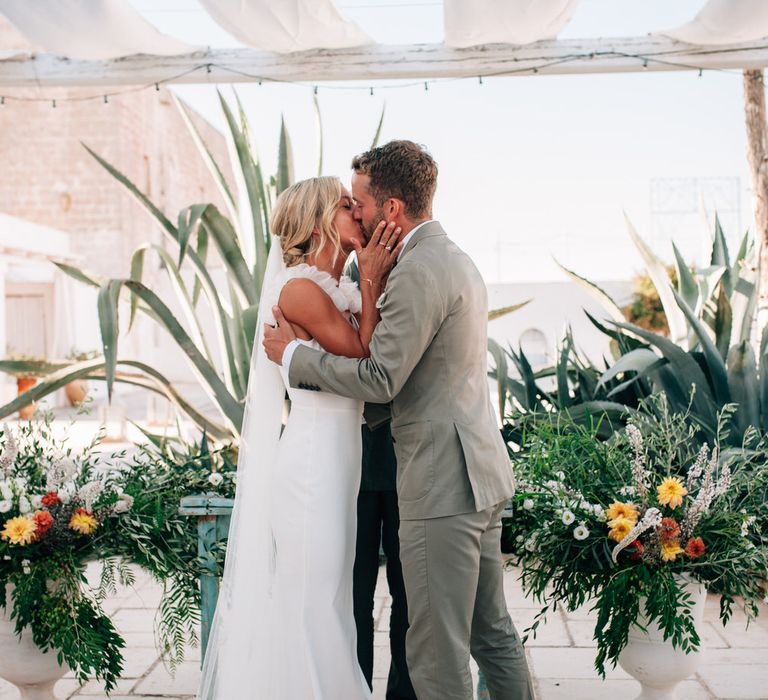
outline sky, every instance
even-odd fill
[[[393,82],[318,84],[325,147],[323,174],[337,174],[348,184],[351,156],[369,148],[382,109],[386,110],[381,141],[404,137],[425,144],[438,162],[440,173],[434,212],[450,236],[474,258],[487,283],[564,280],[555,260],[589,278],[599,280],[627,280],[643,268],[626,232],[625,214],[661,257],[672,262],[670,237],[700,266],[711,234],[711,214],[717,208],[731,242],[753,227],[740,71],[706,71],[700,78],[696,72],[657,72],[599,75],[504,77],[439,81],[424,87],[392,87]],[[238,84],[234,86],[245,105],[265,171],[275,172],[280,119],[284,118],[292,139],[297,179],[317,174],[318,136],[311,85]],[[636,36],[677,26],[693,18],[705,0],[583,0],[559,38]],[[433,43],[442,41],[442,3],[438,0],[336,0],[341,11],[381,44]],[[194,0],[130,0],[159,30],[198,45],[228,48],[239,44],[215,24]],[[191,85],[172,88],[217,127],[224,128],[214,85]],[[220,85],[225,95],[231,96],[233,85]]]

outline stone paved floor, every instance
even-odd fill
[[[560,611],[552,616],[534,640],[528,641],[527,654],[534,677],[539,700],[629,700],[639,692],[639,685],[619,668],[609,672],[606,681],[599,681],[593,667],[592,616],[584,609],[569,614]],[[737,613],[727,627],[723,628],[717,619],[717,598],[709,596],[704,636],[708,656],[696,677],[681,685],[680,700],[746,699],[768,699],[768,609],[763,609],[761,618],[746,630],[743,616]],[[161,698],[165,700],[193,699],[199,675],[199,650],[190,648],[187,659],[172,678],[158,658],[152,634],[154,612],[159,598],[159,586],[141,574],[132,590],[126,589],[107,604],[117,626],[124,634],[127,642],[125,671],[111,699]],[[381,576],[375,608],[376,622],[375,700],[384,700],[385,679],[388,668],[388,623],[390,602],[386,592],[386,580]],[[538,606],[523,597],[514,572],[507,572],[506,577],[507,600],[513,619],[521,631],[531,620]],[[82,687],[71,676],[61,680],[55,689],[59,699],[103,700],[106,696],[99,683],[91,682]],[[0,700],[18,700],[18,691],[0,680]],[[232,700],[251,700],[245,697]]]

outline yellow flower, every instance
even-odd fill
[[[35,522],[30,518],[21,516],[9,519],[6,523],[4,528],[0,534],[3,539],[9,540],[11,544],[18,545],[27,545],[34,541],[37,528]]]
[[[675,561],[676,557],[686,551],[682,548],[681,548],[678,540],[673,540],[673,541],[661,543],[661,557],[663,561]]]
[[[625,518],[629,520],[634,524],[638,522],[639,515],[637,507],[634,504],[615,501],[606,509],[606,518],[610,521],[619,518]]]
[[[674,477],[666,477],[657,488],[657,497],[660,504],[667,505],[674,510],[682,504],[683,498],[688,492],[680,478]]]
[[[626,517],[620,516],[609,521],[608,525],[610,529],[608,537],[620,543],[630,532],[636,523]]]
[[[90,512],[82,508],[78,508],[73,514],[69,523],[69,528],[83,535],[90,535],[97,529],[98,525],[97,521]]]

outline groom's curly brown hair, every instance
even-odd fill
[[[405,203],[405,215],[412,220],[432,217],[432,201],[436,190],[438,169],[435,161],[425,147],[408,140],[396,140],[353,157],[352,168],[356,173],[369,176],[370,180],[369,189],[378,206],[382,206],[386,199],[395,198]]]

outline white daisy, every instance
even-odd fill
[[[575,539],[581,541],[586,539],[589,537],[590,533],[589,529],[582,523],[573,530],[573,535]]]

